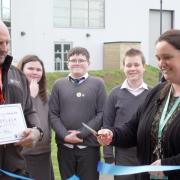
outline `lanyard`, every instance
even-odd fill
[[[161,140],[163,128],[164,128],[167,122],[177,108],[180,102],[180,97],[178,97],[172,107],[168,113],[167,112],[169,103],[172,90],[172,86],[171,85],[167,99],[165,103],[165,106],[164,106],[162,114],[160,119],[158,133],[158,143],[153,153],[156,153],[157,157],[157,159],[158,159],[162,158],[160,157],[161,151]],[[150,179],[159,179],[159,178],[155,176],[151,176]],[[168,180],[168,177],[165,176],[161,178],[164,180]]]
[[[158,134],[158,139],[160,140],[162,136],[162,132],[164,127],[169,119],[177,108],[180,102],[180,97],[177,98],[174,104],[168,114],[167,115],[167,111],[169,103],[172,90],[172,86],[171,86],[168,96],[168,97],[165,104],[161,117],[159,125]]]

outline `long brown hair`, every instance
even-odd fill
[[[23,57],[19,62],[17,66],[22,72],[23,72],[23,71],[25,64],[30,63],[28,62],[33,62],[37,61],[41,64],[42,68],[42,76],[39,82],[39,92],[38,94],[42,101],[45,103],[48,101],[47,84],[47,81],[45,71],[44,64],[43,62],[38,56],[34,55],[27,55]]]

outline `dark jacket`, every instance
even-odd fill
[[[112,144],[117,146],[124,147],[131,147],[137,145],[138,157],[139,160],[142,165],[147,165],[151,164],[151,134],[150,136],[151,130],[151,126],[155,115],[161,104],[168,93],[169,89],[167,82],[163,82],[165,83],[161,83],[151,90],[147,97],[145,101],[130,121],[120,128],[116,128],[112,129],[114,136]],[[174,120],[170,125],[168,129],[164,135],[165,136],[165,140],[162,146],[164,153],[164,159],[162,159],[162,165],[180,165],[180,145],[179,141],[180,137],[180,113],[178,113]],[[169,180],[175,180],[180,179],[180,171],[170,171],[165,173],[165,175],[168,176]],[[149,176],[148,172],[147,173],[142,174],[142,180],[147,180]]]
[[[5,100],[5,104],[10,104],[19,103],[23,106],[22,107],[27,125],[27,127],[39,126],[39,122],[36,111],[34,110],[33,109],[32,100],[30,96],[30,91],[28,86],[28,82],[24,74],[19,70],[13,66],[11,66],[12,58],[11,56],[7,55],[6,59],[2,65],[2,77],[3,89],[3,93]],[[22,148],[18,146],[14,146],[14,144],[9,144],[5,145],[0,145],[0,168],[14,172],[18,169],[25,169],[24,162],[24,160],[21,155],[20,152]]]

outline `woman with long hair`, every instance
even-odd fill
[[[45,71],[43,62],[42,61],[38,56],[34,55],[28,55],[22,58],[17,67],[25,74],[29,83],[30,91],[33,102],[34,107],[37,112],[40,121],[40,125],[44,133],[43,138],[42,140],[38,142],[36,146],[32,148],[24,148],[22,152],[24,156],[29,174],[30,177],[37,180],[53,180],[54,178],[53,170],[52,166],[51,157],[51,131],[48,119],[48,97],[47,84]]]

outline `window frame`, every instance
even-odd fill
[[[66,0],[67,6],[67,3],[69,7],[66,6],[67,9],[66,14],[68,10],[68,15],[64,15],[64,19],[63,19],[63,15],[58,15],[58,12],[63,12],[59,10],[62,9],[63,5],[62,6],[58,5],[60,4],[58,0],[54,0],[54,17],[53,15],[54,27],[57,28],[88,28],[101,29],[105,28],[105,0],[83,0],[84,3],[87,3],[87,11],[85,8],[83,9],[80,5],[79,7],[81,8],[74,9],[73,6],[74,3],[73,0]],[[75,18],[73,22],[74,14],[73,16],[73,12],[77,11],[77,15],[81,11],[83,11],[84,10],[84,15],[86,19],[84,22],[84,26],[83,23],[82,23],[78,24],[79,23],[73,23],[75,20]],[[94,8],[96,7],[95,5],[93,10],[91,7],[91,5],[93,2],[98,3],[103,7],[101,8]],[[95,11],[97,12],[97,18],[94,18],[91,16],[92,12],[96,12]],[[79,18],[79,22],[80,20],[83,22],[82,15],[80,16],[81,15],[75,17]],[[60,22],[64,21],[64,24]],[[62,20],[57,20],[60,19]],[[99,5],[98,7],[100,7]],[[92,20],[94,19],[94,21]],[[79,12],[78,11],[79,9]],[[86,16],[87,14],[87,17]]]
[[[55,41],[54,43],[54,71],[66,71],[68,70],[67,65],[67,54],[68,52],[72,47],[72,42],[61,42]],[[60,45],[61,46],[61,50],[58,52],[55,51],[56,49],[56,45]],[[65,47],[65,45],[69,45],[69,50],[67,51],[64,51]],[[61,60],[60,58],[59,63],[56,59],[56,55],[60,55],[60,56]]]
[[[12,48],[11,35],[11,1],[9,0],[9,7],[5,7],[3,6],[3,2],[7,1],[6,2],[8,1],[6,0],[0,0],[0,17],[4,23],[5,23],[8,28],[10,36],[9,47],[9,52],[8,52],[11,56],[12,52]],[[5,9],[9,9],[9,18],[4,18],[3,15],[3,11],[4,7]]]

